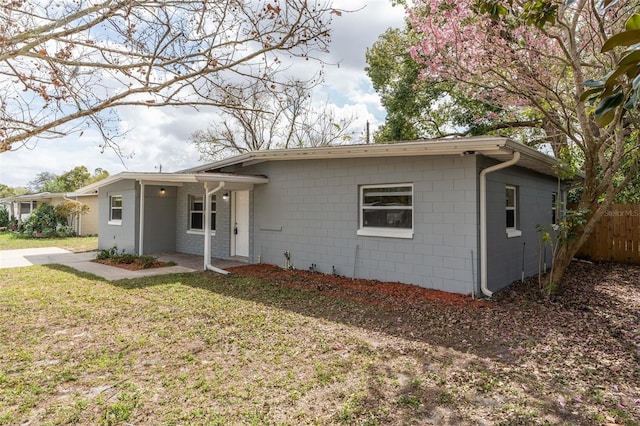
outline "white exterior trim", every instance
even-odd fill
[[[445,138],[405,142],[347,145],[341,145],[325,147],[282,149],[278,149],[250,152],[181,171],[185,173],[197,173],[207,171],[221,170],[226,167],[237,165],[245,166],[266,161],[277,161],[311,159],[330,159],[405,156],[466,155],[480,154],[494,159],[500,162],[508,161],[512,156],[513,151],[521,153],[520,166],[551,176],[558,176],[554,169],[555,159],[525,145],[503,137],[478,136],[474,137]]]
[[[96,194],[100,188],[122,180],[135,180],[147,184],[160,184],[168,186],[181,186],[185,183],[216,183],[225,182],[226,188],[231,189],[250,189],[256,184],[262,184],[270,182],[268,178],[260,176],[246,176],[223,173],[150,173],[128,172],[122,172],[81,188],[74,192],[66,195],[73,196],[91,195]]]

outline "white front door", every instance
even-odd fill
[[[249,257],[249,191],[236,191],[232,193],[232,216],[231,253],[232,256]]]

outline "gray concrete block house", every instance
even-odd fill
[[[563,200],[563,185],[553,173],[554,159],[507,138],[478,137],[383,144],[352,145],[252,152],[175,173],[120,173],[80,190],[99,194],[99,249],[117,248],[143,254],[178,252],[204,255],[203,268],[212,269],[210,258],[235,259],[308,269],[314,265],[319,272],[387,281],[397,281],[450,292],[488,296],[518,279],[538,273],[538,225],[549,226],[554,222],[557,200]]]

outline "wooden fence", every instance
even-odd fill
[[[579,251],[577,256],[600,261],[610,261],[640,264],[640,204],[612,204],[596,227],[590,238]]]

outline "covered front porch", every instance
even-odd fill
[[[200,256],[201,263],[197,269],[222,270],[212,259],[227,260],[249,260],[251,231],[250,204],[250,194],[255,185],[267,183],[268,179],[262,176],[252,176],[223,173],[136,173],[122,172],[81,190],[98,192],[100,200],[101,225],[99,239],[99,249],[108,249],[116,245],[120,249],[142,255],[162,253],[181,253]]]

